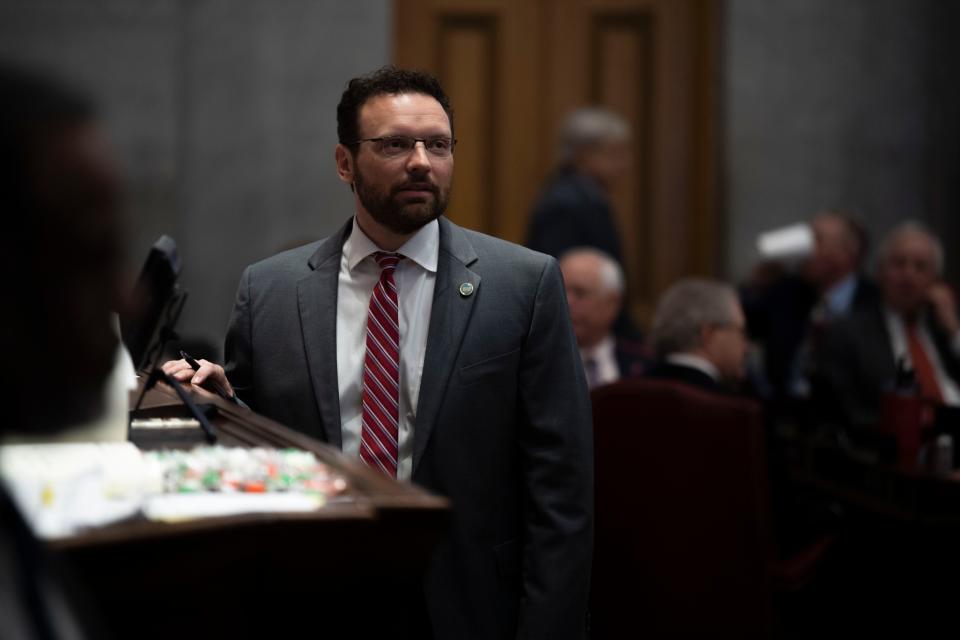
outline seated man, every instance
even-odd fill
[[[655,312],[650,340],[656,363],[648,376],[676,380],[712,391],[727,392],[735,390],[744,377],[747,346],[744,316],[733,287],[718,282],[700,279],[685,279],[676,283],[662,296]]]
[[[592,248],[582,247],[565,252],[560,261],[571,318],[589,388],[593,388],[615,382],[621,378],[639,374],[643,368],[642,345],[614,337],[613,327],[622,307],[624,287],[623,273],[616,261],[608,254]]]
[[[789,398],[808,398],[810,393],[808,379],[813,333],[828,324],[874,303],[878,296],[875,285],[860,272],[866,252],[866,233],[858,222],[850,215],[834,211],[823,211],[810,221],[814,237],[814,252],[804,261],[797,274],[785,275],[765,283],[756,281],[743,288],[741,292],[750,335],[764,347],[764,385],[773,399],[781,402]]]
[[[882,300],[830,327],[816,348],[816,393],[819,407],[831,410],[831,416],[852,427],[870,428],[879,424],[880,392],[895,387],[899,371],[912,370],[915,386],[923,396],[937,403],[960,405],[960,328],[954,296],[949,288],[939,280],[943,267],[943,249],[938,239],[920,223],[906,221],[890,232],[880,246],[877,274]]]

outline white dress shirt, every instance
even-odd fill
[[[404,257],[395,268],[394,277],[398,292],[400,340],[400,386],[398,435],[399,455],[397,471],[398,479],[409,480],[412,472],[413,434],[437,270],[439,247],[439,224],[435,219],[417,231],[397,252]],[[372,254],[381,250],[360,228],[354,218],[352,231],[344,244],[338,279],[337,318],[336,322],[338,383],[343,451],[349,455],[359,457],[360,438],[362,426],[362,381],[366,348],[366,322],[370,300],[381,270]]]
[[[616,342],[613,335],[609,335],[591,348],[581,348],[580,353],[587,377],[588,385],[591,389],[615,382],[620,379],[621,375],[616,357]]]
[[[700,371],[716,382],[720,382],[720,375],[719,371],[713,363],[702,357],[688,353],[677,352],[669,354],[666,358],[667,362],[674,365],[683,366]]]
[[[921,320],[917,324],[916,331],[920,342],[934,370],[944,403],[953,406],[960,406],[960,389],[946,371],[925,322]],[[913,368],[903,319],[901,315],[886,307],[884,314],[895,362],[902,360],[908,367]],[[954,336],[950,347],[956,352],[958,344],[957,336]]]

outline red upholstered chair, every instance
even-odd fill
[[[593,391],[596,468],[596,532],[591,604],[593,638],[727,637],[732,638],[767,637],[773,632],[771,568],[774,557],[762,418],[759,405],[749,400],[728,397],[667,380],[629,379]]]

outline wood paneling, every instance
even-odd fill
[[[466,227],[485,230],[495,228],[496,221],[493,215],[497,182],[495,159],[497,155],[495,136],[488,135],[493,130],[496,107],[494,85],[496,73],[497,18],[490,16],[468,17],[447,17],[440,20],[436,66],[455,107],[455,134],[459,141],[455,153],[455,186],[449,211],[456,221]]]
[[[591,78],[590,103],[604,105],[625,116],[631,123],[633,135],[633,164],[627,178],[615,185],[612,195],[614,210],[622,235],[625,273],[629,274],[633,298],[645,299],[653,294],[649,278],[636,278],[636,274],[652,273],[653,244],[650,229],[651,210],[649,180],[650,141],[652,137],[649,99],[654,90],[651,67],[653,50],[651,16],[646,11],[627,11],[619,13],[598,13],[591,21],[589,71]]]
[[[565,115],[575,108],[598,103],[622,114],[632,125],[634,157],[629,176],[611,194],[624,245],[625,263],[633,314],[640,320],[647,318],[657,295],[681,275],[715,273],[720,260],[717,173],[717,64],[719,11],[717,0],[395,0],[395,63],[432,71],[440,77],[454,104],[458,140],[454,194],[448,215],[458,223],[514,241],[522,241],[531,205],[554,162],[556,134]]]
[[[453,194],[448,214],[456,223],[514,241],[521,241],[526,227],[526,212],[538,190],[542,174],[540,157],[544,150],[537,145],[541,115],[538,101],[540,6],[538,2],[513,2],[509,0],[397,0],[394,5],[395,27],[395,64],[427,70],[437,74],[453,103],[458,142]]]

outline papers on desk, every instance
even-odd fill
[[[217,517],[255,513],[296,513],[313,511],[323,506],[324,500],[321,496],[306,494],[238,494],[205,493],[201,494],[169,494],[153,497],[144,506],[144,513],[150,520],[169,522],[176,522],[206,517]]]
[[[315,458],[312,453],[290,449],[284,450],[199,447],[191,451],[142,452],[130,443],[89,443],[85,444],[12,445],[0,447],[0,477],[36,535],[48,539],[66,537],[86,529],[141,515],[166,522],[249,513],[302,513],[322,508],[328,496],[344,493],[347,481]]]
[[[129,442],[32,445],[12,445],[0,447],[0,476],[23,515],[37,536],[43,538],[65,537],[82,529],[99,526],[131,517],[139,512],[145,495],[158,492],[162,484],[158,471],[149,469],[140,451]]]

